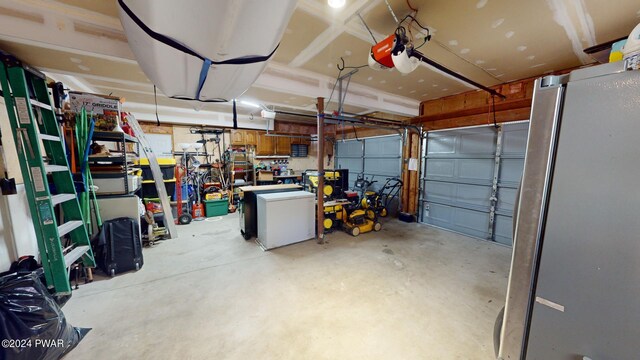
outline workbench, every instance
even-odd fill
[[[293,184],[298,183],[302,181],[302,175],[300,174],[298,175],[280,175],[274,176],[273,175],[272,180],[258,180],[258,183],[270,184],[271,183],[277,183],[277,181],[281,180],[283,184]]]

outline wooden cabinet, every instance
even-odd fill
[[[264,132],[256,132],[256,155],[264,156],[267,155],[276,155],[287,156],[291,154],[291,138],[284,136],[269,136]]]
[[[244,133],[244,138],[246,145],[251,145],[256,146],[257,144],[257,131],[253,130],[245,130]]]
[[[266,136],[266,133],[262,132],[257,133],[256,151],[256,155],[274,155],[274,140],[273,142],[274,137]]]
[[[299,144],[310,145],[311,143],[311,142],[310,138],[306,138],[298,137],[296,138],[291,138],[291,144]],[[306,136],[304,135],[297,135],[300,136]]]
[[[257,146],[257,131],[253,130],[231,130],[231,145],[250,145]]]
[[[282,136],[275,137],[276,141],[275,142],[276,144],[274,153],[277,155],[290,155],[291,153],[291,138]]]
[[[234,145],[244,145],[245,143],[245,134],[244,130],[232,130],[231,133],[231,144]]]

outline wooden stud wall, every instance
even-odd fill
[[[495,89],[506,96],[506,99],[494,98],[484,91],[472,91],[439,99],[427,101],[421,103],[419,116],[411,120],[412,124],[423,126],[425,130],[433,130],[478,125],[489,124],[494,121],[493,111],[495,107],[495,119],[497,123],[511,121],[524,120],[529,118],[533,93],[534,78],[531,78],[495,87]]]

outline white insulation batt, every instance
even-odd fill
[[[206,101],[228,101],[241,95],[254,83],[277,48],[296,5],[297,0],[118,0],[120,16],[129,44],[141,68],[151,81],[166,95],[170,97]]]

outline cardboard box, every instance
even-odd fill
[[[85,107],[88,117],[92,116],[96,122],[95,126],[97,131],[113,131],[119,123],[121,110],[120,105],[120,99],[116,97],[87,93],[70,91],[69,95],[71,110],[71,117],[80,112]]]
[[[271,171],[262,170],[258,172],[258,181],[273,181],[273,172]]]

